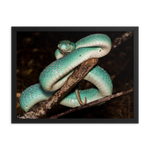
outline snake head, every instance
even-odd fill
[[[66,55],[70,53],[75,50],[76,47],[75,43],[72,42],[68,40],[62,40],[64,41],[60,41],[60,43],[58,45],[59,50],[61,54]]]

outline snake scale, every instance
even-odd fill
[[[58,48],[55,52],[55,56],[57,60],[56,60],[46,67],[41,73],[39,77],[39,83],[32,85],[23,91],[19,99],[20,104],[22,108],[26,113],[32,106],[41,101],[46,100],[51,96],[60,88],[61,88],[66,81],[69,76],[73,73],[73,69],[79,65],[83,62],[91,58],[100,58],[106,55],[110,52],[111,48],[111,41],[109,37],[107,35],[103,34],[92,34],[90,35],[85,37],[74,43],[68,40],[64,40],[62,41],[58,44]],[[86,75],[84,79],[90,82],[96,86],[96,88],[94,88],[83,90],[79,90],[80,95],[81,99],[85,99],[85,96],[87,99],[87,103],[88,103],[101,98],[112,94],[113,87],[112,82],[109,75],[108,74],[104,69],[98,66],[96,66]],[[80,104],[77,99],[75,92],[71,92],[73,93],[70,93],[65,97],[61,100],[60,104],[69,107],[75,107],[80,106]]]

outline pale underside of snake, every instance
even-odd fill
[[[109,37],[107,35],[103,34],[93,34],[88,36],[81,39],[75,43],[71,42],[68,40],[61,41],[58,45],[58,48],[55,52],[55,56],[57,60],[53,62],[44,69],[41,73],[39,77],[39,81],[41,82],[34,85],[32,85],[23,91],[20,97],[19,101],[22,108],[26,113],[32,106],[41,101],[46,100],[52,96],[55,92],[63,86],[69,76],[73,73],[73,69],[75,68],[83,62],[91,58],[100,58],[106,55],[110,52],[111,48],[111,41]],[[84,79],[90,82],[95,85],[96,88],[87,89],[85,90],[79,90],[79,92],[81,99],[85,99],[86,96],[87,102],[88,103],[101,98],[112,94],[113,87],[112,82],[109,75],[108,74],[104,69],[98,66],[96,66],[86,75]],[[75,92],[71,92],[73,93],[70,93],[60,101],[60,104],[69,107],[75,107],[80,106],[80,104],[77,98],[77,94]]]

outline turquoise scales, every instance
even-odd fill
[[[73,71],[73,69],[83,62],[91,58],[98,58],[102,57],[106,55],[110,52],[111,48],[111,42],[110,38],[106,35],[102,34],[93,34],[81,39],[74,44],[74,43],[67,40],[61,41],[59,45],[58,43],[58,48],[55,53],[57,60],[53,62],[42,71],[39,78],[40,83],[31,86],[24,90],[21,95],[19,100],[20,102],[21,108],[27,112],[32,106],[41,101],[46,100],[55,93],[55,91],[62,87],[65,82],[69,76],[70,76]],[[87,103],[91,102],[98,99],[112,94],[112,92],[113,86],[110,78],[107,72],[102,68],[98,66],[96,66],[86,75],[84,79],[94,84],[97,88],[93,88],[85,90],[79,90],[80,96],[82,100],[84,100],[86,96],[87,100]],[[65,106],[72,107],[80,106],[80,105],[77,99],[75,92],[68,94],[66,97],[61,100],[60,104]]]

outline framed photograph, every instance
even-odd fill
[[[11,38],[12,44],[12,108],[12,123],[138,123],[138,27],[130,27],[11,27],[12,34]]]

